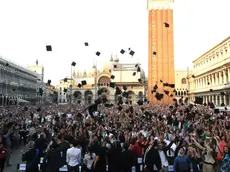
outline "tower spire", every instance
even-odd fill
[[[36,61],[36,65],[38,65],[38,58]]]

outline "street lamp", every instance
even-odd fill
[[[76,65],[76,62],[72,62],[71,65],[71,78],[70,91],[70,104],[72,104],[72,94],[73,80],[72,76],[73,74],[73,69],[72,71],[73,67],[77,66]]]

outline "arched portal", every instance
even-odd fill
[[[75,104],[76,103],[82,99],[82,93],[79,91],[75,91],[73,95],[74,99]]]
[[[98,81],[98,85],[101,86],[107,86],[110,82],[110,78],[106,76],[103,76],[99,78]]]
[[[128,100],[132,103],[136,103],[136,96],[134,92],[132,91],[128,91]]]
[[[142,91],[141,90],[138,94],[138,99],[142,101],[143,101],[144,97],[144,95]]]
[[[93,101],[93,94],[91,90],[86,90],[84,94],[85,104],[92,104],[93,103],[92,99]]]

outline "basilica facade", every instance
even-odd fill
[[[128,95],[125,101],[129,101],[131,103],[135,103],[139,100],[143,101],[146,97],[147,91],[147,79],[145,76],[144,70],[141,69],[141,64],[135,63],[120,63],[118,57],[111,57],[110,61],[104,64],[102,70],[99,70],[95,64],[91,69],[83,71],[74,71],[72,78],[68,78],[67,80],[61,80],[58,89],[59,93],[58,94],[58,103],[68,103],[70,102],[74,104],[80,103],[85,104],[92,104],[96,100],[103,94],[107,99],[110,103],[114,103],[118,102],[118,97],[121,95],[117,88],[119,88],[122,92],[125,89]]]

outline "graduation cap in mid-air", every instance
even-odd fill
[[[157,53],[158,52],[153,52],[153,55],[156,55]]]
[[[109,85],[111,88],[115,88],[116,84],[112,82],[111,81]]]
[[[170,25],[169,24],[165,22],[164,24],[167,29]]]
[[[89,46],[88,42],[83,43],[86,45],[84,46]]]
[[[135,53],[132,49],[129,53],[132,57]]]
[[[133,76],[137,75],[136,74],[136,72],[133,72]]]
[[[137,70],[137,72],[141,72],[141,69],[138,65]]]
[[[71,64],[72,66],[76,66],[76,62],[72,62]]]
[[[125,52],[125,50],[123,49],[119,52],[122,54],[126,53]]]
[[[98,51],[96,53],[97,56],[100,56],[101,53]]]
[[[82,80],[84,81],[81,81],[82,86],[87,85],[87,84],[86,80]]]
[[[67,90],[68,89],[64,88],[64,92],[67,92]]]
[[[113,75],[110,76],[111,79],[115,79],[115,76]]]
[[[164,92],[167,96],[169,93],[169,91],[168,90],[164,90]]]
[[[80,87],[82,86],[79,82],[78,87],[78,88],[82,88]]]
[[[67,82],[68,79],[66,78],[64,78],[64,82]]]
[[[51,80],[48,80],[47,83],[49,86],[51,84]]]
[[[52,51],[52,46],[50,45],[46,45],[46,50],[48,51]]]
[[[138,82],[142,82],[142,79],[140,78],[139,77]]]
[[[156,90],[157,88],[158,90],[158,87],[156,83],[155,86],[152,88]]]

